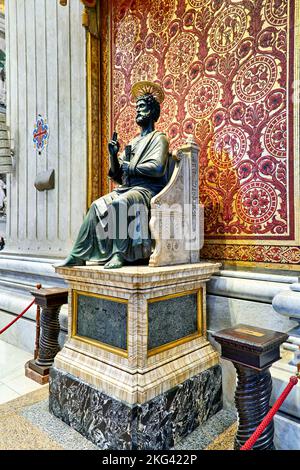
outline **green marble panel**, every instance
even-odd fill
[[[187,336],[197,333],[198,329],[197,320],[197,293],[194,293],[186,295],[148,303],[148,351],[171,342],[176,341]]]
[[[127,304],[105,299],[78,294],[77,301],[77,335],[98,341],[107,345],[125,350],[127,350]]]

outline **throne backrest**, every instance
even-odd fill
[[[161,266],[188,263],[194,263],[199,262],[200,256],[199,251],[203,244],[203,207],[199,205],[199,182],[198,171],[199,167],[198,160],[199,147],[194,141],[190,140],[176,152],[169,156],[167,171],[167,178],[168,182],[164,189],[151,200],[151,211],[150,228],[152,237],[155,241],[155,249],[151,256],[149,266]]]

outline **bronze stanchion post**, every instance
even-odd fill
[[[240,324],[232,328],[221,330],[212,336],[221,344],[222,352],[222,358],[230,360],[236,368],[238,381],[235,396],[235,402],[238,413],[238,428],[235,440],[235,449],[239,449],[248,439],[253,433],[269,411],[269,405],[272,389],[272,381],[269,369],[274,362],[280,359],[280,345],[288,338],[287,334],[250,326],[248,325]],[[253,447],[254,450],[270,450],[274,449],[273,439],[274,437],[274,425],[273,419],[263,432]]]
[[[25,375],[43,385],[49,381],[49,369],[52,365],[55,357],[60,349],[58,339],[60,329],[59,318],[59,313],[62,305],[68,303],[68,290],[59,288],[52,288],[48,289],[38,289],[31,292],[35,299],[36,304],[41,308],[41,327],[42,331],[39,343],[38,357],[26,363],[25,368]]]

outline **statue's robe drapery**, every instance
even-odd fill
[[[72,251],[70,255],[83,260],[108,261],[114,254],[121,254],[126,261],[131,262],[141,259],[149,258],[151,254],[151,239],[149,231],[149,215],[151,199],[163,189],[167,183],[166,172],[169,152],[167,139],[164,133],[154,131],[144,136],[138,136],[131,141],[131,155],[127,181],[108,194],[93,202],[90,209],[85,218]],[[109,176],[118,183],[122,183],[122,171],[121,166],[125,156],[124,152],[119,159],[120,167],[116,173],[109,171]]]

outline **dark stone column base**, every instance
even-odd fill
[[[168,449],[172,447],[182,438],[186,436],[212,416],[222,409],[222,390],[221,367],[217,365],[187,380],[183,383],[143,404],[131,406],[105,394],[99,390],[71,375],[55,368],[50,368],[50,411],[57,417],[86,437],[101,449],[116,450],[151,450]]]

